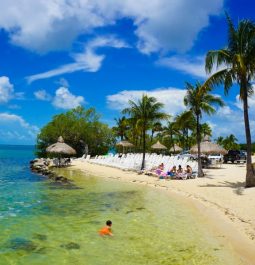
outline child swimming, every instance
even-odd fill
[[[111,228],[112,224],[112,221],[111,220],[107,220],[106,222],[106,226],[99,230],[99,234],[100,236],[104,236],[108,235],[109,236],[113,236]]]

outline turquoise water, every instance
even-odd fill
[[[223,246],[210,232],[210,228],[201,223],[192,210],[184,207],[181,202],[174,200],[163,192],[149,188],[113,181],[105,180],[92,176],[85,176],[76,171],[66,170],[61,172],[72,180],[71,184],[59,184],[53,183],[43,177],[30,173],[28,163],[33,156],[33,147],[7,147],[0,146],[0,265],[47,264],[104,265],[113,264],[127,265],[146,264],[200,265],[241,264],[232,252]],[[112,219],[114,238],[101,238],[97,233],[107,219]]]

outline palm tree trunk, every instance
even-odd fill
[[[145,159],[146,145],[146,131],[144,127],[143,129],[142,135],[143,141],[143,154],[142,161],[141,170],[143,170],[145,166]]]
[[[153,141],[154,131],[155,130],[152,130],[151,137],[151,143]]]
[[[249,121],[248,106],[248,102],[247,87],[243,87],[244,95],[243,101],[244,119],[246,136],[247,150],[246,172],[246,187],[255,187],[255,176],[253,167],[252,163],[251,152],[251,137]]]
[[[200,130],[199,115],[197,115],[196,118],[196,125],[197,135],[197,139],[198,155],[198,177],[203,177],[204,175],[202,168],[201,155],[201,150],[200,145],[201,139],[200,134]]]

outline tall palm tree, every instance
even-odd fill
[[[206,82],[209,85],[215,85],[224,84],[225,95],[229,90],[235,81],[239,86],[239,96],[243,103],[243,108],[245,128],[247,147],[246,181],[246,187],[255,187],[255,173],[252,165],[251,152],[251,138],[248,108],[248,97],[252,94],[253,90],[251,83],[255,75],[255,24],[249,20],[241,20],[236,28],[230,18],[227,15],[228,29],[228,42],[227,47],[219,50],[209,51],[206,57],[206,65],[205,67],[208,73],[211,73],[214,65],[223,67],[223,69],[218,71],[211,76]]]
[[[133,118],[135,119],[137,124],[141,126],[142,134],[142,147],[143,157],[142,162],[141,169],[144,169],[145,163],[146,141],[146,133],[150,128],[151,124],[162,119],[167,119],[168,115],[161,111],[164,105],[162,103],[158,102],[156,98],[154,97],[150,97],[146,95],[142,95],[142,98],[136,102],[129,100],[129,107],[123,110],[123,114],[127,113],[128,114]]]
[[[204,88],[198,81],[195,86],[190,85],[192,84],[186,83],[187,92],[185,97],[184,98],[184,102],[185,106],[189,107],[189,111],[196,117],[196,133],[197,137],[198,155],[198,176],[201,177],[204,175],[202,170],[201,157],[200,142],[201,144],[201,126],[200,122],[202,118],[202,114],[203,112],[209,115],[213,114],[215,111],[213,105],[218,105],[223,106],[224,104],[220,97],[212,96],[214,95],[209,94],[209,91]]]
[[[184,111],[175,117],[175,126],[182,132],[182,136],[183,142],[182,147],[186,149],[190,149],[190,142],[191,142],[189,138],[189,131],[191,131],[195,130],[196,126],[196,120],[193,113],[189,111]]]
[[[127,135],[126,133],[129,128],[128,121],[125,116],[121,116],[123,117],[116,119],[115,117],[116,124],[117,125],[112,128],[114,132],[115,132],[118,137],[120,137],[121,141],[125,139],[127,139]]]

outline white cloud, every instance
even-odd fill
[[[182,72],[193,76],[202,78],[206,78],[205,65],[205,57],[203,56],[196,57],[190,58],[183,56],[171,56],[173,57],[163,58],[159,59],[157,62],[158,65],[164,66],[169,68],[178,70]]]
[[[68,89],[69,88],[61,87],[60,88],[56,90],[55,97],[54,97],[52,102],[53,106],[54,106],[61,109],[71,109],[76,107],[80,105],[85,103],[85,101],[83,97],[81,96],[76,96],[71,93]]]
[[[123,108],[128,107],[128,102],[129,100],[136,101],[141,98],[142,94],[146,94],[149,96],[155,97],[158,101],[163,103],[164,105],[164,109],[168,114],[175,115],[180,112],[184,110],[185,110],[185,105],[184,107],[183,99],[186,93],[186,90],[184,90],[176,88],[158,88],[160,89],[150,90],[128,90],[130,91],[125,90],[113,95],[108,95],[107,98],[107,102],[109,107],[113,109],[120,110],[125,109]]]
[[[22,144],[27,143],[34,143],[36,136],[39,131],[39,127],[30,124],[24,120],[21,116],[13,114],[7,113],[0,113],[0,141],[6,143],[18,143]]]
[[[166,67],[171,69],[175,69],[182,72],[186,74],[188,74],[194,77],[198,77],[204,79],[208,78],[209,76],[217,71],[221,70],[221,69],[225,68],[224,65],[221,66],[217,68],[214,66],[210,75],[208,75],[205,70],[205,55],[201,56],[193,56],[193,57],[185,55],[178,55],[174,56],[161,58],[156,62],[157,65]]]
[[[3,103],[7,103],[12,99],[22,99],[23,97],[23,93],[15,93],[14,88],[12,83],[11,85],[9,78],[6,76],[1,76],[0,79],[0,104]]]
[[[34,97],[35,95],[36,99],[44,101],[50,101],[51,99],[51,95],[46,92],[46,90],[39,90],[34,92]]]
[[[100,55],[96,53],[96,49],[104,47],[121,48],[125,48],[129,47],[124,41],[117,39],[112,36],[106,37],[98,37],[88,42],[84,47],[84,51],[80,53],[76,53],[72,55],[74,62],[67,64],[61,66],[55,69],[41,73],[33,75],[27,77],[28,82],[32,82],[40,79],[44,79],[68,73],[72,73],[78,71],[95,72],[99,70],[105,57],[104,55]]]
[[[112,25],[118,20],[126,17],[132,20],[136,28],[135,33],[138,38],[138,49],[142,52],[147,53],[171,50],[186,51],[191,48],[199,32],[209,24],[209,17],[212,15],[219,15],[223,6],[224,0],[205,1],[203,0],[138,0],[71,0],[57,0],[53,1],[49,0],[11,0],[7,1],[1,0],[0,21],[0,27],[6,30],[9,34],[11,42],[17,45],[40,52],[46,52],[52,50],[61,50],[70,48],[72,43],[79,35],[89,33],[97,28]]]

